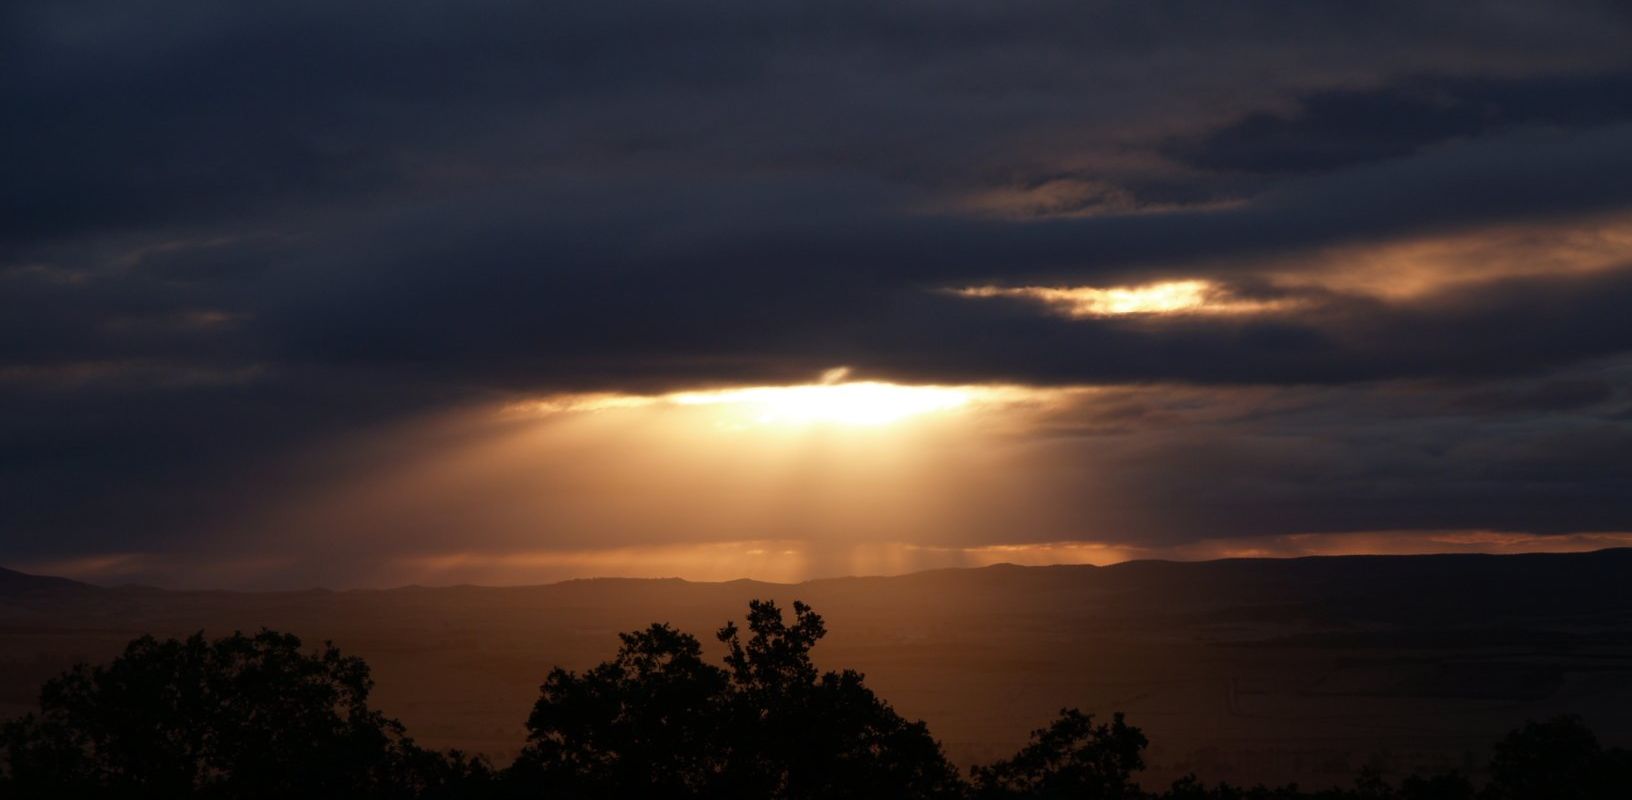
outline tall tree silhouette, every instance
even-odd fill
[[[481,764],[420,750],[404,734],[402,725],[367,706],[372,683],[366,663],[328,646],[308,654],[295,636],[263,631],[252,637],[239,634],[209,642],[200,633],[182,641],[142,637],[106,667],[79,666],[42,687],[39,712],[0,727],[0,768],[14,796],[153,798],[333,796],[391,798],[434,794],[485,768]]]
[[[619,634],[622,644],[615,658],[580,675],[558,668],[549,673],[527,723],[529,743],[511,769],[508,782],[520,789],[562,797],[695,797],[712,790],[728,763],[729,755],[722,747],[728,716],[728,673],[703,661],[699,641],[666,625],[653,625],[642,632]]]
[[[853,670],[819,673],[809,652],[826,633],[824,620],[804,603],[794,602],[794,624],[787,624],[780,610],[771,602],[750,602],[747,642],[732,622],[716,634],[728,651],[726,661],[733,680],[732,725],[739,775],[752,777],[741,787],[749,796],[798,798],[895,797],[950,797],[961,793],[961,781],[922,721],[905,720],[863,684],[863,675]]]
[[[820,673],[809,654],[826,632],[822,618],[802,603],[794,603],[794,622],[789,625],[774,602],[751,602],[746,637],[730,622],[717,633],[727,650],[724,669],[703,662],[698,640],[662,624],[624,636],[617,657],[580,675],[557,668],[547,678],[529,721],[530,742],[510,774],[511,787],[538,794],[590,798],[645,796],[732,798],[931,798],[960,796],[964,785],[922,722],[908,722],[864,686],[862,675],[854,671]]]

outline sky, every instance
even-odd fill
[[[1632,16],[1623,3],[791,2],[761,0],[405,3],[11,0],[0,11],[0,565],[111,583],[242,589],[538,582],[600,574],[785,580],[966,565],[1377,552],[1576,550],[1632,543]]]

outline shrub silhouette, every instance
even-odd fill
[[[1062,709],[1059,718],[1049,727],[1032,732],[1030,743],[1010,759],[974,769],[977,797],[983,800],[1005,798],[1081,798],[1085,800],[1125,800],[1142,796],[1132,776],[1144,767],[1142,752],[1149,742],[1138,728],[1127,725],[1122,714],[1115,714],[1111,723],[1095,725],[1091,716],[1074,709]]]
[[[1468,778],[1458,773],[1448,773],[1432,776],[1409,776],[1404,779],[1398,793],[1399,800],[1474,800],[1476,793],[1473,785]]]
[[[1374,773],[1364,771],[1354,790],[1300,791],[1296,786],[1242,789],[1222,784],[1208,788],[1191,776],[1173,784],[1164,800],[1450,800],[1620,800],[1632,796],[1632,755],[1623,750],[1602,748],[1593,733],[1576,717],[1564,716],[1541,722],[1530,722],[1498,742],[1488,769],[1491,778],[1481,791],[1467,777],[1457,773],[1405,777],[1396,789]]]
[[[1148,740],[1118,713],[1108,723],[1069,708],[1012,757],[974,770],[965,782],[922,723],[903,719],[852,670],[822,672],[809,655],[826,630],[823,619],[803,603],[794,603],[791,624],[773,602],[750,602],[745,631],[728,622],[716,635],[726,650],[722,665],[709,663],[697,638],[662,623],[621,635],[616,657],[580,674],[557,668],[547,675],[528,721],[529,742],[511,767],[496,773],[483,760],[418,748],[398,722],[369,707],[369,667],[329,645],[307,653],[296,637],[269,631],[208,641],[200,634],[181,641],[142,637],[106,667],[77,667],[42,687],[39,712],[0,725],[0,798],[424,798],[692,798],[813,800],[817,798],[970,798],[977,800],[1605,800],[1632,797],[1632,753],[1603,747],[1580,720],[1569,716],[1524,726],[1498,743],[1482,790],[1459,774],[1407,777],[1395,788],[1373,769],[1362,772],[1352,789],[1208,786],[1191,775],[1159,793],[1143,793],[1135,781]]]
[[[334,796],[380,798],[427,796],[484,770],[482,763],[420,750],[404,734],[402,725],[367,706],[372,683],[366,663],[329,646],[308,655],[295,636],[263,631],[252,637],[237,634],[211,642],[199,634],[182,641],[140,637],[107,667],[77,667],[42,687],[39,711],[0,727],[0,761],[12,794],[23,796],[150,798]]]
[[[773,602],[750,603],[747,640],[731,622],[717,633],[727,649],[724,668],[704,663],[697,639],[661,624],[624,636],[617,657],[579,675],[558,668],[547,677],[528,723],[529,743],[506,781],[513,790],[567,797],[852,798],[875,797],[930,798],[962,796],[964,785],[923,723],[904,720],[865,686],[857,671],[819,672],[808,653],[826,633],[822,618],[805,605],[796,602],[791,626]]]

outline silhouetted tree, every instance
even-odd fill
[[[1483,795],[1490,800],[1516,800],[1545,797],[1551,800],[1592,800],[1632,797],[1632,762],[1625,751],[1603,749],[1590,729],[1577,717],[1564,716],[1543,722],[1531,722],[1511,733],[1496,745],[1490,768],[1491,780]]]
[[[823,620],[806,605],[796,602],[791,626],[772,602],[751,602],[746,642],[735,624],[727,624],[717,635],[726,646],[725,670],[703,662],[698,640],[662,624],[623,636],[617,657],[580,675],[557,668],[546,680],[529,721],[529,743],[508,777],[511,788],[566,797],[597,798],[646,796],[732,798],[927,798],[960,796],[964,785],[922,723],[906,721],[863,685],[863,676],[853,671],[820,673],[808,656],[825,632]]]
[[[735,623],[727,623],[716,635],[727,648],[726,663],[732,678],[733,775],[730,783],[739,796],[792,798],[921,797],[953,797],[963,793],[962,781],[922,722],[905,720],[863,684],[863,675],[853,670],[819,673],[809,652],[826,633],[824,620],[804,603],[794,602],[794,623],[789,626],[774,602],[750,602],[746,643]]]
[[[717,783],[730,755],[721,748],[727,716],[728,673],[703,661],[697,639],[665,625],[653,625],[643,632],[619,634],[622,644],[616,657],[580,675],[558,668],[549,673],[527,724],[530,742],[511,769],[510,783],[564,797],[701,797]]]
[[[199,634],[182,641],[142,637],[105,668],[80,665],[42,687],[39,712],[0,727],[0,768],[12,796],[155,798],[216,797],[409,797],[450,791],[485,772],[485,764],[420,750],[404,735],[402,725],[367,706],[372,681],[366,664],[329,646],[308,655],[295,637],[264,630],[253,637],[237,634],[211,642]]]
[[[1116,713],[1110,723],[1095,724],[1092,716],[1073,709],[1063,709],[1058,719],[1048,727],[1032,732],[1030,743],[1010,759],[974,769],[978,798],[1067,798],[1087,800],[1123,800],[1142,796],[1132,776],[1144,767],[1142,752],[1149,742],[1139,728],[1127,725],[1122,714]]]

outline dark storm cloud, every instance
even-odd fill
[[[1349,8],[1298,4],[616,3],[285,4],[14,2],[0,8],[0,516],[6,553],[87,550],[126,537],[153,549],[223,532],[270,478],[258,467],[365,425],[499,398],[559,390],[661,391],[681,386],[800,381],[841,363],[869,376],[935,382],[1353,385],[1402,380],[1443,381],[1465,415],[1523,406],[1544,415],[1596,402],[1590,390],[1515,386],[1632,349],[1627,271],[1505,278],[1407,300],[1266,284],[1258,267],[1306,260],[1314,275],[1326,250],[1632,209],[1630,18],[1618,4],[1497,3],[1475,14],[1411,3]],[[1297,303],[1271,315],[1145,321],[1064,319],[1026,302],[961,298],[943,290],[966,285],[1110,284],[1196,276]],[[1456,514],[1405,501],[1376,513],[1397,522]]]
[[[1329,382],[1430,374],[1502,374],[1620,350],[1629,344],[1619,311],[1627,297],[1625,274],[1492,283],[1407,304],[1315,294],[1304,311],[1236,319],[1191,319],[1156,325],[1130,320],[1065,320],[1019,304],[970,301],[932,290],[971,283],[1113,282],[1202,273],[1230,279],[1251,256],[1277,257],[1306,248],[1613,207],[1632,184],[1632,133],[1618,128],[1563,140],[1500,142],[1448,159],[1309,181],[1234,210],[1026,222],[926,217],[880,205],[876,187],[747,186],[728,199],[695,189],[642,182],[623,188],[636,200],[590,192],[527,197],[482,214],[455,203],[417,212],[310,246],[299,262],[215,296],[221,306],[250,312],[240,331],[226,330],[203,338],[242,336],[244,352],[283,362],[417,369],[470,383],[520,388],[653,389],[668,384],[801,379],[837,363],[925,380],[1088,381],[1166,379],[1229,381]],[[846,209],[787,223],[785,206]]]
[[[1042,462],[1075,465],[1042,472],[1054,521],[1004,527],[1011,541],[1046,541],[1080,536],[1152,544],[1297,533],[1421,530],[1523,530],[1541,533],[1623,530],[1631,509],[1624,488],[1631,476],[1620,454],[1632,441],[1632,430],[1616,417],[1632,391],[1627,361],[1587,364],[1552,376],[1484,382],[1483,391],[1504,396],[1502,403],[1480,398],[1473,412],[1459,382],[1399,381],[1337,387],[1278,387],[1190,388],[1171,385],[1115,389],[1059,416],[1033,446],[1045,451]]]
[[[267,9],[182,1],[147,5],[139,13],[117,3],[8,3],[5,22],[8,66],[0,80],[7,101],[5,230],[14,241],[97,228],[217,220],[277,207],[382,191],[408,193],[473,182],[483,185],[576,164],[856,170],[920,184],[968,184],[1057,173],[1062,149],[1116,151],[1121,130],[1196,129],[1286,92],[1288,63],[1302,67],[1305,81],[1376,81],[1396,70],[1579,69],[1621,59],[1625,22],[1612,7],[1554,11],[1520,5],[1488,10],[1477,19],[1406,4],[1380,9],[1287,9],[1285,5],[1171,8],[1034,3],[1009,11],[978,3],[482,3],[453,5],[285,3]],[[1226,86],[1249,107],[1208,100]],[[1373,55],[1385,42],[1399,54],[1383,65]]]
[[[1467,415],[1424,402],[1422,387],[1392,386],[1375,392],[1328,395],[1270,420],[1231,421],[1188,431],[1182,436],[1134,438],[1103,448],[1124,459],[1129,468],[1118,475],[1120,487],[1145,501],[1126,503],[1129,519],[1154,537],[1183,542],[1199,529],[1223,536],[1283,532],[1427,529],[1520,530],[1542,533],[1624,530],[1630,512],[1624,488],[1632,477],[1619,454],[1632,444],[1632,429],[1609,418],[1613,400],[1549,413],[1528,409]],[[1625,397],[1629,389],[1622,367],[1612,396]],[[1520,394],[1536,390],[1520,382],[1502,390]]]
[[[1632,73],[1610,73],[1506,79],[1430,77],[1404,80],[1377,88],[1324,90],[1299,98],[1293,113],[1255,112],[1233,124],[1208,132],[1194,140],[1174,142],[1163,149],[1189,164],[1207,169],[1269,173],[1315,171],[1410,155],[1430,146],[1523,126],[1577,127],[1609,124],[1632,118]]]
[[[12,338],[20,361],[35,347],[56,358],[203,357],[450,370],[472,381],[566,383],[581,388],[636,388],[652,380],[684,383],[807,375],[833,363],[865,364],[897,343],[920,353],[920,366],[892,353],[892,366],[931,378],[930,364],[965,378],[1017,379],[1057,372],[1056,379],[1344,380],[1437,369],[1473,373],[1525,368],[1624,347],[1616,309],[1622,275],[1543,281],[1508,292],[1502,283],[1471,290],[1480,303],[1441,299],[1405,310],[1361,299],[1318,298],[1319,314],[1149,326],[1120,321],[1066,321],[1017,307],[994,308],[930,290],[973,283],[1115,282],[1211,272],[1227,280],[1253,257],[1278,257],[1307,248],[1612,208],[1632,197],[1632,130],[1612,128],[1567,138],[1499,140],[1447,156],[1305,181],[1234,209],[1019,222],[904,213],[879,186],[774,182],[703,188],[643,180],[590,189],[508,195],[500,202],[439,203],[299,235],[146,252],[129,267],[80,275],[67,268],[12,269],[6,276],[12,325],[58,335]],[[1515,350],[1487,349],[1484,327],[1525,331],[1536,340]],[[1393,329],[1422,333],[1428,325],[1436,335],[1420,353],[1402,353],[1388,344]],[[1302,350],[1316,372],[1276,368]],[[925,347],[950,335],[976,349]],[[213,311],[223,315],[217,325],[183,324]],[[978,344],[1000,344],[987,365]],[[1535,291],[1553,299],[1533,305],[1523,298]],[[798,207],[819,209],[789,222]],[[1169,355],[1151,360],[1148,346]]]

